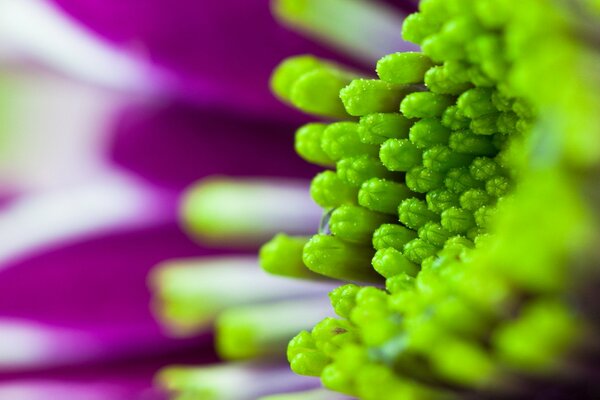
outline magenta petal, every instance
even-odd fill
[[[60,348],[52,360],[42,360],[43,365],[116,359],[163,354],[189,345],[194,341],[177,341],[167,337],[152,316],[149,305],[150,293],[146,283],[148,271],[159,262],[173,258],[209,255],[216,253],[191,242],[173,222],[125,232],[105,235],[43,253],[6,267],[0,271],[0,332],[3,319],[27,321],[58,327],[79,335],[82,340],[62,341],[59,336],[56,346],[65,346],[65,351],[61,353]]]
[[[188,98],[205,105],[276,118],[283,115],[290,115],[268,91],[268,81],[272,70],[281,60],[291,55],[309,53],[330,58],[340,57],[279,25],[270,14],[269,0],[225,0],[210,2],[191,0],[127,0],[52,0],[69,14],[109,40],[140,55],[144,54],[154,63],[172,72],[176,78],[175,84]]]
[[[266,120],[247,118],[231,114],[199,109],[186,104],[173,102],[165,105],[131,107],[122,114],[114,130],[112,157],[119,164],[160,185],[181,188],[201,178],[212,175],[300,177],[310,178],[318,172],[317,168],[311,166],[295,154],[293,147],[293,126]]]
[[[162,354],[150,353],[145,356],[129,359],[122,359],[111,362],[103,362],[92,364],[49,368],[33,371],[27,371],[7,372],[0,374],[0,399],[45,400],[55,399],[66,400],[168,400],[154,384],[155,375],[160,369],[173,364],[186,364],[201,365],[216,362],[216,357],[209,343],[211,339],[207,336],[193,344],[188,343],[187,347],[175,351],[171,348],[169,353]],[[18,389],[25,394],[30,394],[30,397],[3,397],[8,391]],[[45,392],[57,396],[40,396]]]

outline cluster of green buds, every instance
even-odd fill
[[[304,55],[285,60],[274,73],[271,86],[279,97],[303,111],[337,121],[310,123],[296,131],[296,150],[306,161],[328,168],[312,180],[311,196],[325,211],[319,234],[309,238],[278,235],[261,249],[261,266],[270,273],[296,278],[346,281],[329,295],[337,318],[325,318],[310,331],[302,331],[290,342],[286,354],[293,370],[300,375],[319,376],[326,388],[363,399],[434,400],[463,398],[474,395],[492,398],[531,398],[532,394],[556,393],[589,383],[595,357],[581,357],[582,352],[592,352],[596,328],[581,300],[593,285],[595,265],[589,246],[597,232],[589,197],[583,195],[595,181],[590,171],[600,152],[598,116],[592,110],[600,104],[578,69],[598,58],[577,35],[586,27],[572,22],[578,11],[546,0],[527,0],[517,6],[508,0],[424,0],[419,12],[408,17],[403,25],[403,38],[421,46],[422,52],[391,53],[378,61],[375,80],[328,61]],[[550,80],[550,71],[560,77]]]

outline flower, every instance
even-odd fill
[[[296,134],[296,149],[307,161],[331,168],[314,178],[310,194],[327,211],[321,232],[311,238],[277,236],[261,250],[262,268],[281,275],[314,279],[319,276],[349,282],[329,293],[337,318],[325,318],[309,331],[301,331],[287,346],[288,361],[297,374],[320,377],[325,388],[362,399],[557,398],[596,398],[598,389],[594,382],[596,324],[594,300],[589,297],[597,285],[594,244],[598,232],[594,190],[598,154],[598,78],[590,73],[600,62],[590,26],[598,7],[589,2],[562,4],[531,0],[517,6],[502,0],[476,2],[431,0],[420,3],[420,12],[405,19],[403,37],[422,46],[422,52],[392,53],[377,62],[378,79],[366,79],[350,69],[317,57],[301,56],[285,60],[275,71],[272,82],[275,94],[305,112],[343,121],[305,124]],[[273,311],[270,318],[238,310],[217,320],[217,341],[228,345],[221,353],[238,357],[257,357],[264,353],[245,354],[249,343],[261,345],[260,331],[279,331],[293,311]],[[201,370],[174,369],[166,371],[161,378],[173,389],[192,396],[208,387],[229,394]],[[273,398],[326,398],[331,394],[301,392]],[[280,2],[301,7],[313,2]],[[281,346],[279,336],[269,346]]]

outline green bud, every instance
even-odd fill
[[[472,132],[479,135],[492,135],[498,132],[497,126],[497,122],[499,115],[498,113],[491,113],[475,118],[471,121],[469,126]]]
[[[444,174],[422,166],[417,166],[408,171],[405,178],[407,187],[414,192],[421,193],[425,193],[440,187],[444,185]]]
[[[462,111],[458,107],[454,105],[447,108],[444,112],[442,116],[442,125],[453,130],[459,130],[463,129],[468,128],[470,124],[470,120],[462,114]]]
[[[329,224],[331,232],[336,236],[346,241],[360,243],[370,243],[374,231],[382,224],[390,221],[390,217],[386,215],[371,211],[359,206],[347,205],[343,205],[333,211]]]
[[[439,119],[435,118],[426,118],[428,119],[423,119],[417,122],[410,128],[409,135],[410,140],[417,148],[422,149],[428,148],[440,144],[447,144],[450,134],[450,130],[442,125]]]
[[[373,178],[363,183],[358,194],[358,204],[370,210],[390,214],[396,214],[400,202],[404,199],[412,196],[413,194],[405,185],[397,182],[378,178]]]
[[[439,247],[443,246],[446,241],[453,235],[449,232],[438,223],[436,222],[429,222],[424,225],[418,230],[418,236],[427,242]]]
[[[359,138],[358,133],[358,123],[352,122],[336,122],[327,126],[322,135],[321,148],[331,160],[338,161],[343,158],[362,155],[378,156],[379,147],[362,143]]]
[[[477,155],[495,155],[497,151],[492,141],[489,137],[473,134],[468,131],[457,131],[450,134],[449,147],[457,152],[461,153]]]
[[[475,221],[478,227],[484,228],[488,227],[491,221],[495,214],[495,208],[490,206],[482,206],[474,212]]]
[[[448,107],[454,104],[454,98],[450,96],[428,92],[415,92],[410,94],[406,95],[400,104],[400,110],[405,117],[410,118],[425,118],[440,117]]]
[[[348,281],[371,282],[376,282],[380,280],[380,276],[371,268],[370,262],[373,255],[373,250],[369,247],[364,247],[344,241],[334,236],[320,234],[312,237],[304,248],[303,255],[303,260],[305,264],[311,271],[331,278]]]
[[[502,134],[509,135],[517,132],[517,125],[519,118],[515,113],[511,111],[503,112],[498,116],[496,123],[497,131]]]
[[[372,178],[393,178],[394,175],[383,165],[379,159],[366,155],[349,158],[344,158],[337,163],[337,172],[339,177],[348,184],[355,187],[359,187],[366,181]]]
[[[470,173],[473,178],[479,181],[486,181],[497,175],[501,174],[501,168],[493,159],[485,157],[479,157],[474,159],[469,168]]]
[[[437,220],[438,216],[427,208],[427,204],[422,200],[414,198],[403,200],[398,209],[399,216],[399,220],[406,226],[414,230],[417,230],[428,222]]]
[[[381,147],[379,155],[382,163],[389,171],[407,171],[421,163],[422,159],[422,151],[415,146],[412,142],[407,139],[388,139]]]
[[[506,177],[502,176],[495,176],[487,181],[485,185],[486,190],[489,195],[498,198],[502,197],[510,191],[511,185],[510,181]]]
[[[353,116],[364,116],[373,113],[383,113],[396,111],[402,100],[407,94],[414,91],[415,87],[411,86],[394,84],[378,80],[360,79],[356,79],[352,81],[339,92],[339,95],[347,113]]]
[[[485,205],[489,204],[492,200],[485,190],[481,189],[469,189],[463,193],[460,197],[460,203],[461,207],[465,209],[470,211],[474,211]]]
[[[401,274],[406,274],[410,276],[416,276],[419,270],[418,266],[408,259],[409,258],[399,251],[393,248],[386,248],[377,251],[374,256],[372,262],[373,268],[380,274],[386,278],[389,278]]]
[[[458,95],[471,87],[471,83],[467,81],[453,81],[450,74],[445,66],[436,66],[427,71],[424,78],[425,84],[430,91],[439,94]]]
[[[415,283],[415,278],[409,275],[405,274],[399,274],[386,279],[386,289],[388,292],[393,294],[401,292],[410,290],[414,287]]]
[[[439,249],[434,245],[422,239],[418,238],[407,243],[404,247],[403,252],[406,257],[407,258],[414,263],[419,264],[425,259],[436,254]]]
[[[290,341],[287,350],[287,358],[290,363],[291,370],[300,375],[311,376],[320,376],[324,368],[330,363],[331,359],[322,352],[316,348],[315,342],[311,334],[306,331],[302,331]]]
[[[339,177],[334,171],[325,171],[315,176],[311,182],[310,191],[311,196],[316,203],[325,209],[336,208],[343,204],[354,204],[357,200],[358,191],[355,187],[350,185]]]
[[[474,227],[475,225],[473,214],[471,211],[459,208],[453,207],[442,212],[441,217],[441,225],[447,230],[452,233],[466,233],[470,229]]]
[[[354,78],[353,74],[349,73],[338,68],[328,66],[314,69],[302,75],[296,80],[291,88],[290,96],[289,100],[295,107],[307,113],[326,117],[343,118],[348,117],[338,93]]]
[[[393,248],[401,251],[406,243],[418,237],[414,230],[408,228],[402,225],[396,224],[383,224],[373,233],[373,247],[377,250],[388,248]]]
[[[402,25],[402,37],[407,41],[417,44],[421,44],[424,39],[428,36],[432,34],[437,30],[436,26],[431,24],[422,14],[418,13],[414,13],[407,16],[404,21]]]
[[[429,149],[423,153],[423,162],[424,166],[433,171],[441,173],[457,167],[468,165],[472,162],[473,156],[469,154],[466,154],[454,151],[449,147],[441,145],[437,145]],[[436,187],[442,186],[443,181],[443,176],[441,176],[439,180],[439,185],[434,186]]]
[[[295,150],[303,159],[311,163],[327,167],[335,165],[335,163],[323,150],[321,146],[321,142],[325,129],[328,125],[320,123],[310,123],[303,126],[296,131],[295,138]]]
[[[311,279],[323,278],[322,276],[316,275],[306,268],[302,260],[303,248],[310,238],[304,237],[293,237],[283,234],[279,234],[261,247],[259,254],[259,263],[263,270],[271,274],[296,278]]]
[[[455,193],[460,193],[472,188],[478,188],[483,186],[482,182],[475,180],[471,175],[467,167],[461,167],[459,168],[451,169],[447,174],[444,183],[447,188],[451,191]]]
[[[404,84],[414,84],[423,82],[424,75],[434,64],[428,57],[421,53],[413,52],[400,52],[387,55],[378,61],[376,71],[380,79],[391,83]]]
[[[307,55],[303,55],[301,56],[289,57],[279,64],[274,71],[271,77],[270,83],[271,89],[279,98],[286,101],[290,100],[292,88],[295,82],[304,74],[322,67],[324,62],[315,57]]]
[[[351,312],[356,305],[356,295],[360,289],[360,287],[354,284],[347,284],[338,287],[329,293],[329,297],[333,308],[336,314],[343,318],[349,318]]]
[[[440,188],[429,192],[426,195],[426,199],[428,207],[430,210],[438,214],[451,207],[455,207],[459,206],[459,196],[455,193],[444,188]]]
[[[464,115],[471,119],[480,117],[488,114],[498,112],[490,99],[493,93],[492,89],[476,87],[465,92],[457,99],[457,105]]]
[[[360,140],[364,143],[371,144],[375,144],[379,145],[385,142],[387,139],[394,138],[400,139],[408,137],[408,131],[413,122],[398,113],[373,113],[360,118],[360,124],[358,132]]]

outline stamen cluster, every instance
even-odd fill
[[[326,387],[364,399],[451,399],[475,392],[483,398],[526,397],[539,390],[535,380],[560,369],[573,347],[585,333],[584,323],[566,299],[568,281],[564,260],[572,247],[567,243],[583,219],[577,200],[572,198],[566,176],[556,170],[542,176],[522,170],[524,160],[537,150],[531,143],[532,132],[539,119],[538,106],[522,95],[513,75],[526,68],[516,60],[509,45],[519,38],[535,37],[535,29],[515,22],[520,21],[509,1],[430,0],[421,2],[420,12],[407,17],[403,29],[404,38],[421,46],[422,53],[395,53],[380,59],[376,69],[379,79],[366,79],[327,61],[305,56],[286,60],[274,75],[273,84],[276,93],[302,110],[328,117],[344,118],[341,122],[308,124],[297,130],[296,150],[307,161],[330,168],[313,178],[311,196],[328,213],[327,229],[309,239],[300,239],[293,252],[312,273],[349,282],[329,294],[338,319],[328,318],[294,338],[288,348],[288,358],[295,373],[320,377]],[[554,212],[563,216],[554,223],[541,223],[535,234],[526,224],[536,218],[544,219]],[[291,262],[285,258],[286,248],[267,244],[262,259],[278,251],[280,263]],[[527,2],[528,12],[544,14],[545,1]],[[536,203],[551,196],[554,202],[540,210]],[[270,257],[269,271],[277,272],[276,262]],[[523,254],[524,245],[511,240],[528,242],[528,254]],[[356,282],[376,284],[361,287]]]

